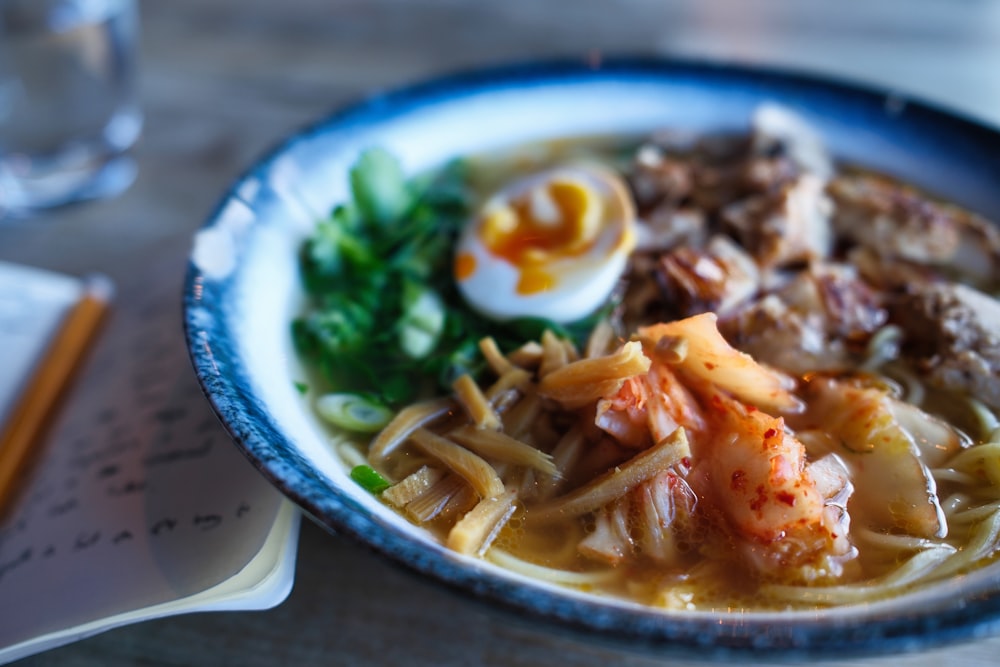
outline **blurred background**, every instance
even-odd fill
[[[175,281],[178,295],[191,237],[231,181],[265,150],[304,124],[363,96],[457,69],[554,56],[579,58],[621,53],[668,56],[765,65],[865,83],[923,99],[1000,127],[1000,3],[992,0],[573,0],[142,0],[139,95],[146,122],[137,149],[138,179],[123,195],[0,226],[0,258],[79,274],[99,268],[136,295],[146,283]],[[187,616],[124,628],[23,661],[25,665],[358,664],[498,665],[585,664],[651,665],[660,663],[534,629],[400,571],[360,548],[307,524],[303,528],[296,586],[288,602],[270,612]],[[994,641],[936,653],[932,665],[995,665],[1000,642]],[[889,659],[851,662],[885,666]]]
[[[150,233],[181,239],[203,219],[230,180],[264,150],[301,125],[361,96],[445,72],[501,62],[558,56],[583,57],[589,54],[642,53],[776,66],[857,81],[913,95],[1000,126],[1000,2],[993,0],[880,0],[837,2],[826,0],[576,0],[572,2],[525,0],[286,0],[280,3],[263,0],[149,0],[140,3],[142,28],[139,94],[147,123],[138,150],[142,165],[137,183],[122,199],[148,203],[124,233]],[[44,225],[25,225],[16,239],[21,248],[72,242],[44,234]],[[94,214],[104,203],[65,211],[69,219],[86,217],[89,225],[118,225],[117,221]]]

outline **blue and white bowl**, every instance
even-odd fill
[[[296,251],[315,223],[348,194],[346,172],[362,148],[380,144],[397,155],[410,174],[442,164],[450,158],[545,139],[599,134],[634,133],[669,127],[699,131],[746,130],[752,111],[762,102],[776,102],[792,109],[817,128],[837,158],[890,172],[996,219],[1000,219],[1000,132],[896,96],[779,72],[653,60],[620,60],[595,65],[572,62],[530,64],[451,76],[369,99],[306,128],[258,162],[234,184],[196,238],[185,289],[186,331],[194,366],[206,394],[238,446],[273,484],[322,524],[357,539],[407,567],[503,607],[630,648],[654,652],[685,651],[708,657],[737,653],[786,658],[904,651],[988,634],[1000,627],[1000,563],[893,600],[808,612],[701,613],[660,611],[554,587],[448,551],[353,483],[327,443],[328,438],[294,386],[296,362],[291,345],[289,322],[302,306]]]

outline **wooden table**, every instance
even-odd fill
[[[63,210],[21,223],[0,224],[0,258],[81,273],[96,269],[109,273],[135,299],[150,280],[180,282],[191,236],[231,180],[262,151],[305,122],[362,95],[449,70],[509,60],[593,52],[658,53],[780,65],[860,80],[912,93],[1000,125],[1000,3],[983,0],[886,0],[863,3],[777,3],[761,1],[587,0],[563,2],[532,0],[174,0],[143,3],[142,99],[147,125],[138,152],[139,181],[120,198]],[[356,545],[308,524],[303,528],[295,589],[286,603],[269,612],[198,614],[126,627],[25,660],[24,665],[301,665],[339,664],[472,665],[634,665],[661,664],[647,656],[618,654],[588,642],[563,638],[497,614],[401,570]],[[1000,663],[1000,638],[917,655],[839,663],[855,665],[983,665]]]

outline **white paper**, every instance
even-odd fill
[[[283,600],[291,586],[299,515],[236,449],[212,412],[197,383],[184,346],[177,292],[167,287],[159,294],[148,295],[140,307],[114,309],[62,413],[57,418],[29,483],[0,532],[0,663],[128,622],[187,610],[268,608]]]
[[[0,356],[0,427],[9,418],[15,401],[36,366],[53,334],[71,306],[82,297],[82,282],[72,277],[0,261]]]

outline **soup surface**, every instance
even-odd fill
[[[666,131],[642,138],[591,138],[518,147],[502,154],[470,157],[429,174],[406,180],[392,156],[376,149],[363,154],[351,174],[353,198],[324,219],[302,250],[303,278],[312,306],[292,325],[296,346],[316,373],[302,390],[331,428],[331,441],[357,482],[451,548],[560,585],[671,609],[714,610],[812,608],[887,598],[993,560],[1000,537],[1000,306],[994,297],[1000,275],[1000,235],[988,220],[889,177],[834,163],[814,132],[785,110],[770,106],[759,109],[746,136],[694,136]]]

